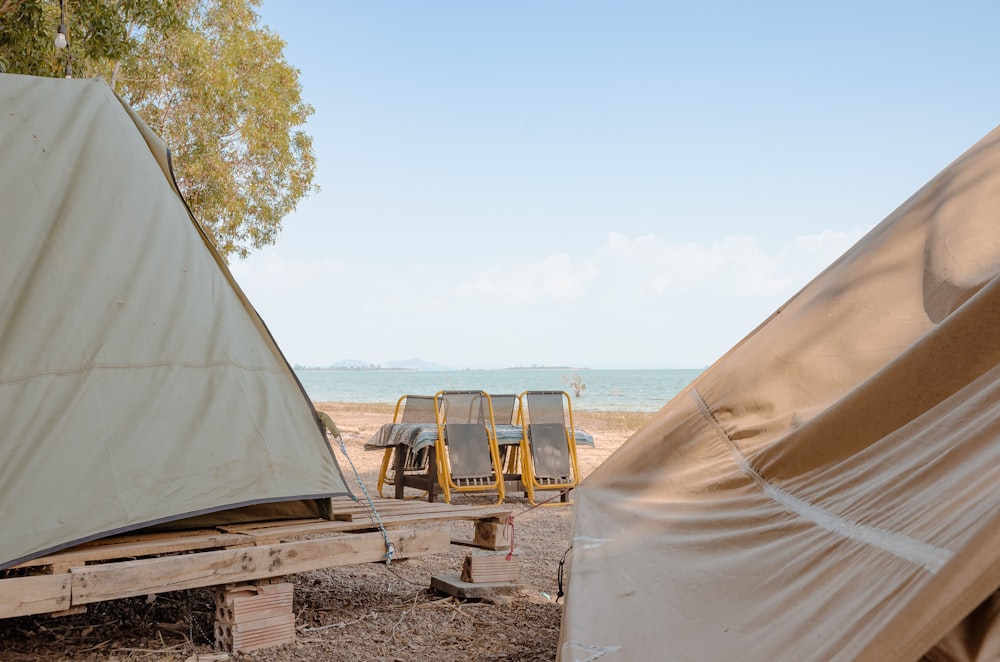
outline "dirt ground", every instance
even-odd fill
[[[84,614],[55,618],[46,615],[0,620],[0,661],[56,660],[184,662],[229,660],[280,661],[438,661],[503,660],[508,662],[555,660],[562,606],[557,600],[559,564],[569,545],[573,505],[530,509],[524,499],[514,495],[507,500],[515,508],[515,544],[521,555],[521,591],[515,596],[493,601],[459,601],[430,590],[430,576],[458,572],[469,549],[452,545],[449,553],[393,562],[339,567],[294,575],[297,637],[295,643],[242,655],[225,655],[214,650],[214,589],[191,590],[95,604]],[[381,452],[363,451],[364,442],[393,415],[390,405],[318,403],[317,408],[330,414],[341,429],[350,460],[334,449],[352,491],[360,497],[363,493],[351,467],[352,461],[365,487],[374,497]],[[595,448],[581,447],[577,453],[585,477],[650,416],[643,413],[574,412],[576,425],[594,435]],[[471,524],[465,521],[446,524],[455,537],[471,538]],[[485,497],[465,496],[455,502],[489,503]]]

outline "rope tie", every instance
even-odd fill
[[[515,547],[514,540],[514,518],[513,514],[508,514],[504,529],[505,536],[509,535],[510,543],[510,548],[505,558],[506,562],[512,560]]]
[[[396,552],[394,545],[389,539],[388,533],[359,473],[354,464],[348,452],[344,441],[339,429],[329,416],[323,412],[316,412],[326,428],[338,443],[342,453],[349,463],[365,497],[363,504],[367,509],[372,520],[376,522],[383,538],[386,550],[385,558],[387,566],[391,565],[392,560]]]
[[[514,521],[515,515],[512,513],[508,515],[504,528],[504,534],[509,535],[510,541],[510,548],[505,558],[509,562],[512,558],[515,550],[514,543]],[[570,492],[572,488],[567,488],[542,501],[535,504],[517,514],[516,516],[521,516],[545,504]]]
[[[566,561],[567,554],[572,550],[572,545],[565,550],[559,563],[557,574],[557,589],[556,603],[565,595],[563,585],[564,587],[564,568]]]

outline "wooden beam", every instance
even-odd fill
[[[14,567],[51,566],[81,566],[90,561],[101,561],[115,559],[124,559],[161,554],[236,546],[243,544],[252,544],[253,540],[240,534],[203,533],[199,535],[158,536],[154,538],[145,539],[134,537],[127,541],[106,542],[100,545],[77,547],[27,561]]]
[[[271,526],[259,529],[245,528],[240,532],[244,535],[252,537],[255,544],[264,544],[307,534],[371,530],[377,528],[377,524],[368,519],[357,518],[349,522],[320,520],[304,523],[291,524],[284,526]],[[460,516],[456,517],[455,513],[445,512],[415,513],[407,512],[396,515],[391,513],[380,514],[382,522],[387,529],[410,526],[416,524],[449,521],[464,519],[475,521],[482,518],[470,516],[466,517]]]
[[[90,541],[77,546],[79,548],[131,542],[142,542],[169,539],[175,539],[179,537],[197,537],[219,533],[210,527],[200,529],[186,529],[171,531],[144,532],[140,531],[115,535]]]
[[[339,512],[335,521],[317,518],[239,524],[219,527],[218,531],[207,529],[114,536],[23,562],[17,568],[52,566],[60,567],[60,572],[92,562],[130,559],[189,551],[229,548],[241,546],[270,544],[298,536],[370,530],[377,528],[363,504],[352,503],[354,511]],[[414,524],[464,519],[474,521],[498,518],[505,521],[510,509],[506,507],[484,507],[473,505],[456,505],[383,499],[375,502],[386,528],[408,527]]]
[[[8,578],[0,580],[0,618],[4,618],[61,611],[71,608],[71,591],[72,575],[67,573]]]
[[[480,599],[498,602],[508,602],[522,590],[522,585],[511,582],[474,583],[462,581],[459,574],[448,574],[431,576],[431,588],[446,594],[462,599]]]
[[[472,543],[456,541],[457,544],[468,544],[485,549],[500,550],[509,548],[511,543],[510,535],[511,531],[507,526],[506,520],[492,519],[479,520],[475,522],[474,538]]]
[[[404,525],[421,522],[457,519],[476,520],[495,518],[506,520],[506,516],[513,511],[509,506],[484,507],[476,505],[457,505],[388,499],[377,499],[373,503],[383,522]],[[347,520],[331,521],[317,518],[225,525],[218,527],[222,532],[275,537],[284,531],[315,532],[357,530],[376,526],[365,505],[358,503],[350,507],[342,506],[337,509],[338,516],[351,518]]]
[[[196,554],[144,559],[81,567],[72,570],[72,605],[235,582],[239,582],[336,566],[378,561],[384,559],[385,549],[382,533],[374,532],[227,550],[207,551]],[[433,529],[424,531],[391,531],[389,537],[396,549],[396,558],[448,552],[449,544],[447,532]]]

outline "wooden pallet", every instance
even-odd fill
[[[383,536],[365,504],[346,499],[334,499],[335,520],[313,519],[273,521],[167,533],[129,534],[105,538],[25,562],[7,571],[7,577],[0,579],[0,618],[47,613],[77,613],[94,602],[208,586],[247,582],[324,568],[384,560],[386,551]],[[380,499],[374,503],[399,559],[447,552],[450,542],[447,532],[435,526],[411,527],[466,519],[475,525],[474,544],[492,549],[503,541],[491,537],[512,510],[507,506],[488,507]]]

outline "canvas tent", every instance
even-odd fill
[[[559,656],[563,660],[840,660],[998,659],[1000,626],[990,621],[999,609],[989,598],[1000,584],[1000,133],[998,128],[952,163],[663,408],[585,481],[578,491]]]
[[[0,567],[106,534],[197,516],[200,524],[237,519],[327,515],[331,496],[349,492],[304,391],[264,325],[190,213],[175,186],[165,145],[100,80],[50,79],[0,74],[0,497]]]

